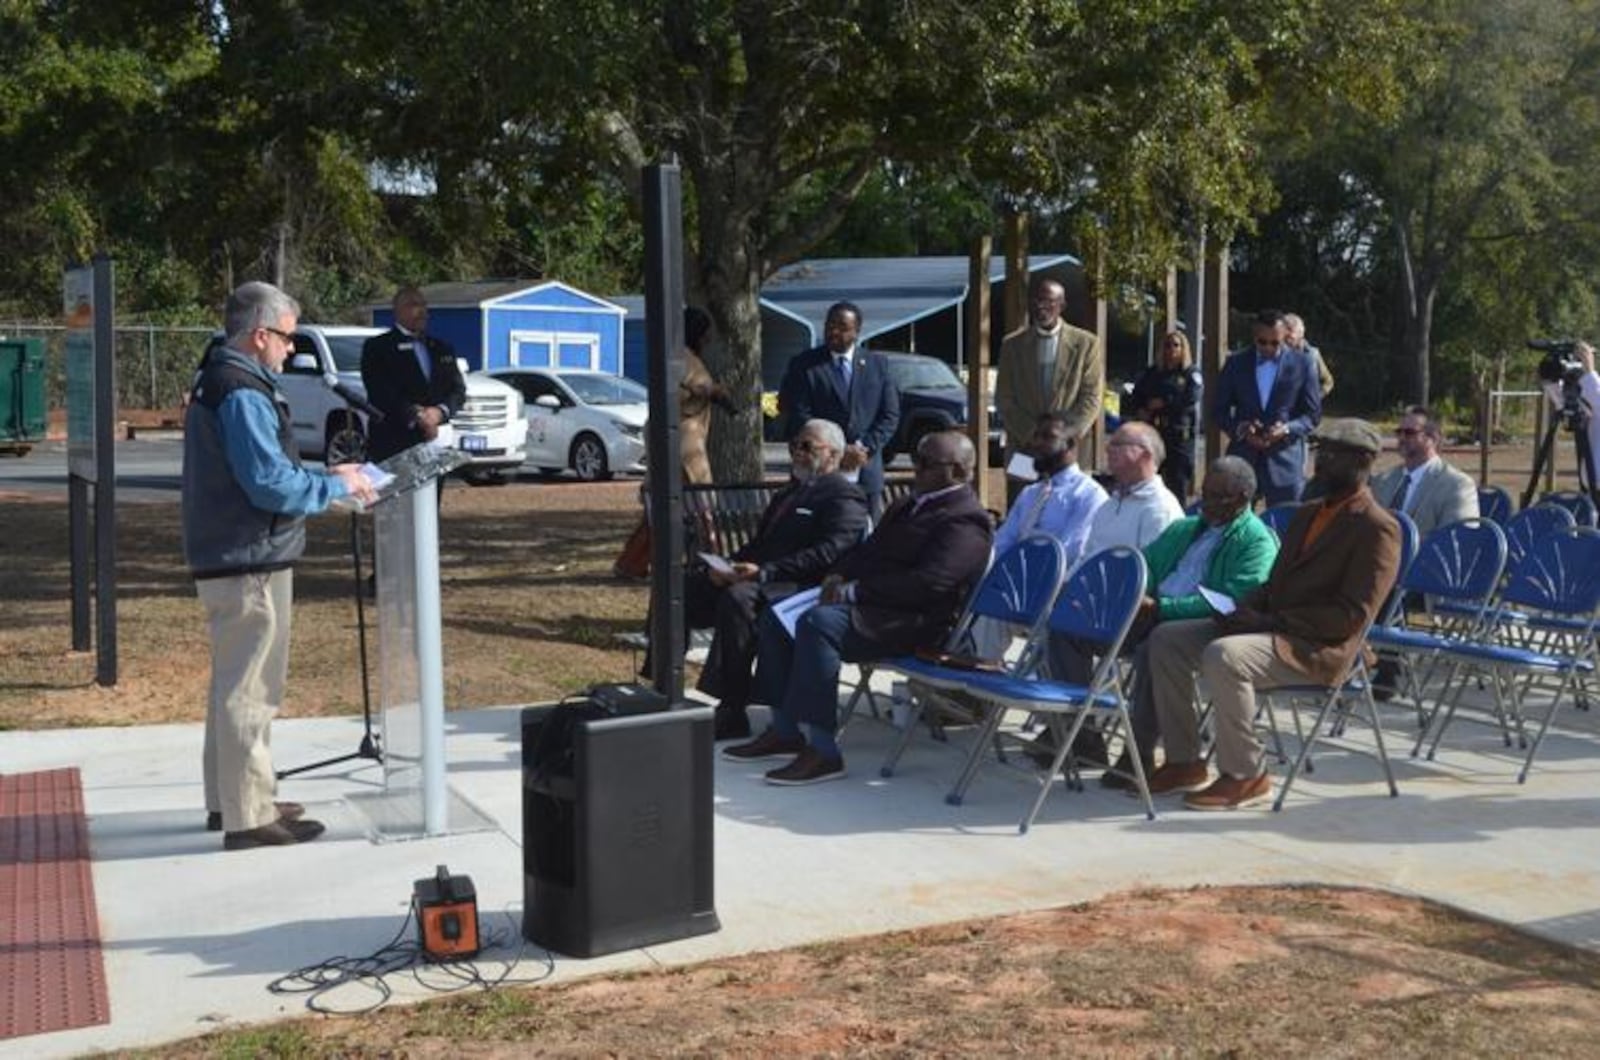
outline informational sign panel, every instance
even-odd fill
[[[66,327],[65,338],[67,425],[69,472],[91,484],[98,481],[96,438],[96,367],[95,344],[94,270],[92,266],[66,270],[63,275],[63,321]]]

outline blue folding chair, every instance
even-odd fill
[[[1121,732],[1134,768],[1134,778],[1151,820],[1155,812],[1132,731],[1118,657],[1145,592],[1147,569],[1142,554],[1120,545],[1094,554],[1070,574],[1045,622],[1036,631],[1027,650],[1028,668],[1013,674],[969,674],[961,689],[990,707],[958,780],[945,801],[959,806],[989,744],[1017,737],[1000,731],[1006,712],[1014,708],[1045,719],[1057,747],[1052,762],[1041,772],[1038,793],[1018,829],[1024,833],[1029,829],[1062,766],[1068,764],[1069,778],[1077,774],[1070,757],[1073,742],[1092,712],[1106,719],[1101,728],[1109,737]],[[1076,684],[1033,676],[1052,634],[1068,637],[1100,659],[1088,683]]]
[[[1488,674],[1494,693],[1496,715],[1510,717],[1522,733],[1526,695],[1536,689],[1552,692],[1551,702],[1528,749],[1517,779],[1524,783],[1549,726],[1564,697],[1596,669],[1596,619],[1600,612],[1600,530],[1575,526],[1537,539],[1508,577],[1497,609],[1514,609],[1545,617],[1567,628],[1537,649],[1484,639],[1464,641],[1446,646],[1444,655]],[[1461,686],[1436,718],[1427,757],[1431,760],[1460,703]]]
[[[1332,685],[1310,683],[1275,687],[1258,692],[1258,702],[1269,723],[1274,740],[1281,746],[1273,710],[1279,698],[1289,702],[1299,745],[1298,753],[1285,775],[1273,804],[1274,811],[1281,811],[1286,796],[1300,772],[1312,773],[1311,748],[1316,741],[1339,738],[1343,735],[1351,709],[1346,705],[1352,700],[1365,705],[1368,723],[1373,730],[1377,756],[1385,774],[1391,796],[1398,796],[1398,790],[1389,760],[1375,703],[1372,699],[1364,652],[1358,651],[1342,681]],[[1380,623],[1390,622],[1401,610],[1403,580],[1413,567],[1418,551],[1418,532],[1414,522],[1402,512],[1394,512],[1401,536],[1396,582],[1362,632],[1363,642],[1368,642]],[[1302,726],[1298,703],[1303,701],[1317,704],[1317,712],[1308,728]],[[1330,715],[1334,717],[1325,736],[1321,735],[1324,723],[1329,721]]]
[[[1539,499],[1538,505],[1550,505],[1565,509],[1573,516],[1576,525],[1593,528],[1597,526],[1597,510],[1593,499],[1586,493],[1575,491],[1560,491],[1546,494]]]
[[[1492,486],[1478,487],[1479,512],[1480,516],[1491,520],[1503,527],[1513,515],[1513,505],[1511,496],[1504,488]]]
[[[1300,504],[1291,502],[1275,505],[1264,510],[1259,517],[1282,540],[1294,515],[1301,508]]]
[[[974,590],[968,604],[946,643],[956,647],[967,643],[973,624],[981,618],[1026,628],[1032,644],[1032,633],[1044,620],[1059,591],[1066,569],[1065,553],[1060,541],[1046,535],[1031,535],[1000,556]],[[929,695],[958,688],[973,672],[971,668],[947,665],[910,655],[881,660],[876,668],[901,673],[911,682],[913,693],[905,725],[880,770],[885,777],[890,775],[924,714]],[[990,660],[1007,672],[1030,662],[1027,649],[1009,666],[1001,660]]]

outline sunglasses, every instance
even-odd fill
[[[273,327],[263,326],[259,329],[276,336],[286,343],[292,346],[294,341],[294,337],[293,333],[284,331]]]

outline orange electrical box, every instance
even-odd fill
[[[446,866],[439,865],[435,876],[414,881],[414,899],[419,945],[427,959],[441,961],[471,958],[479,952],[480,941],[475,888],[469,876],[452,876]]]

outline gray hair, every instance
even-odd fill
[[[1130,421],[1123,424],[1121,429],[1130,431],[1138,436],[1140,445],[1152,456],[1154,464],[1158,467],[1166,460],[1166,446],[1158,431],[1150,424],[1140,421]]]
[[[1216,475],[1231,483],[1241,495],[1248,499],[1255,496],[1257,485],[1257,477],[1251,465],[1241,457],[1233,456],[1222,456],[1209,465],[1207,476]]]
[[[271,284],[254,280],[240,285],[228,296],[224,311],[224,330],[229,346],[241,347],[251,331],[263,327],[275,327],[284,315],[299,318],[302,308],[293,297]]]
[[[846,446],[845,436],[839,425],[831,420],[820,418],[814,418],[805,422],[800,433],[805,433],[809,432],[817,435],[821,441],[827,445],[837,454],[842,454]]]

